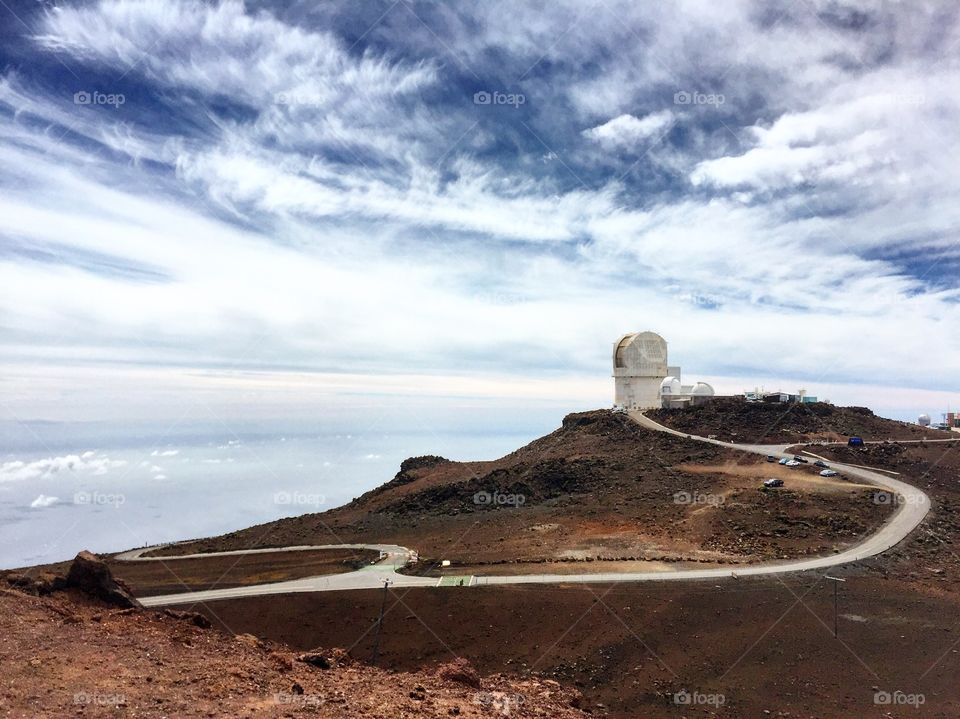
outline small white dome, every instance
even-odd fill
[[[680,380],[672,376],[668,376],[661,382],[660,389],[660,393],[663,394],[680,395],[682,392],[682,386]]]
[[[713,396],[715,393],[713,387],[707,383],[703,382],[697,382],[691,391],[691,394],[703,396]]]
[[[929,415],[925,414],[921,414],[918,419],[918,424],[925,426],[929,426],[931,423],[931,419]]]

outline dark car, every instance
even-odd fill
[[[827,463],[821,460],[818,460],[814,462],[815,466],[823,468],[828,468],[829,466]]]
[[[766,457],[766,461],[771,463],[777,461],[776,457],[772,455],[767,455]]]
[[[784,481],[782,479],[770,478],[772,479],[765,480],[763,484],[764,488],[772,488],[781,487],[784,485]]]
[[[793,457],[794,460],[805,464],[810,462],[808,460],[798,455]]]

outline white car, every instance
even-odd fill
[[[786,462],[785,461],[785,466],[793,468],[794,467],[799,467],[802,463],[796,460],[790,460]]]
[[[837,471],[830,469],[825,469],[819,472],[820,476],[825,477],[835,477],[839,474]]]

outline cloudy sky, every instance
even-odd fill
[[[9,419],[121,419],[175,411],[168,398],[185,392],[253,416],[333,394],[355,398],[410,393],[447,397],[551,398],[596,405],[610,402],[609,349],[617,334],[642,328],[658,331],[670,341],[671,361],[729,391],[794,382],[838,401],[871,404],[891,412],[939,411],[960,400],[959,163],[960,28],[956,3],[740,2],[390,2],[192,3],[170,0],[75,2],[2,1],[0,22],[0,403]]]

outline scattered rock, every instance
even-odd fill
[[[326,670],[331,668],[332,664],[329,658],[324,654],[316,652],[310,652],[299,655],[297,660],[315,667]]]
[[[437,671],[438,676],[445,681],[463,684],[478,689],[481,687],[481,680],[479,675],[466,658],[458,657],[454,661],[440,666]]]
[[[211,622],[202,614],[195,612],[180,611],[168,609],[164,609],[162,613],[165,615],[178,620],[189,622],[200,628],[206,629],[212,626]]]

